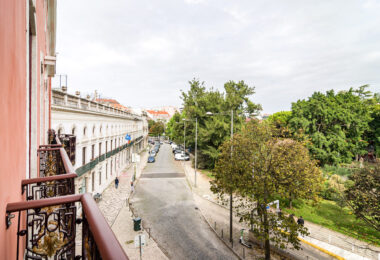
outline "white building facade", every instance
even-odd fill
[[[148,135],[148,124],[146,114],[139,115],[130,113],[80,97],[78,92],[74,95],[68,94],[65,87],[59,90],[52,90],[52,107],[51,105],[52,128],[59,134],[71,134],[76,136],[75,162],[73,164],[78,176],[75,181],[76,192],[80,193],[89,192],[93,194],[102,193],[107,186],[114,182],[115,178],[127,167],[132,163],[133,154],[138,154],[146,147]],[[129,142],[125,138],[127,134],[132,138]]]

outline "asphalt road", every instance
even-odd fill
[[[131,201],[136,214],[141,217],[145,227],[150,227],[152,236],[163,251],[171,259],[237,259],[235,255],[222,243],[209,227],[197,209],[190,189],[186,180],[180,163],[175,161],[169,144],[164,144],[157,155],[155,163],[148,163],[141,176],[138,184],[136,188],[136,192]]]

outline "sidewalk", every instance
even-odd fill
[[[168,259],[159,248],[153,239],[149,238],[149,234],[144,230],[139,232],[133,231],[133,216],[127,203],[131,190],[130,182],[134,172],[134,167],[132,163],[129,167],[123,170],[119,177],[119,181],[118,190],[112,183],[102,194],[102,198],[98,203],[98,205],[103,214],[119,241],[121,245],[130,259],[140,259],[140,252],[138,247],[135,247],[134,242],[135,237],[139,234],[144,234],[146,241],[146,246],[143,246],[142,250],[142,259]],[[140,176],[142,171],[146,164],[148,155],[148,152],[142,152],[140,156],[140,162],[136,168],[136,180]]]
[[[308,229],[311,235],[303,239],[309,242],[347,259],[374,259],[378,259],[380,251],[380,248],[355,239],[351,237],[348,237],[342,234],[320,226],[309,222],[305,222],[305,225]],[[194,193],[204,200],[205,199],[217,204],[219,203],[217,197],[210,190],[209,178],[197,171],[197,187],[194,189],[194,168],[191,167],[191,162],[184,162],[183,166]],[[221,204],[221,207],[227,208]]]

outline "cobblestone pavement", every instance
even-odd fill
[[[145,236],[146,240],[146,245],[142,247],[142,259],[168,259],[165,255],[158,247],[155,241],[151,238],[149,238],[149,234],[144,230],[136,233],[133,229],[133,215],[127,204],[128,199],[131,194],[131,188],[130,183],[135,170],[133,165],[131,165],[123,170],[119,176],[119,184],[117,190],[114,184],[111,184],[102,194],[102,199],[98,202],[98,206],[118,239],[120,243],[130,259],[140,259],[140,252],[139,248],[136,248],[134,242],[136,235],[141,234]],[[141,159],[136,168],[136,178],[138,178],[146,164],[148,154],[144,151],[141,155]]]
[[[322,245],[330,244],[332,247],[328,250],[339,255],[339,253],[345,254],[345,259],[378,259],[380,250],[380,248],[355,239],[315,224],[305,221],[305,226],[309,229],[311,241],[313,243],[318,243],[320,240]],[[191,162],[184,162],[183,166],[189,181],[193,188],[194,193],[198,194],[200,199],[207,200],[214,203],[219,203],[216,197],[210,190],[210,185],[208,177],[198,172],[197,175],[197,187],[194,189],[194,168],[191,167]],[[295,252],[296,254],[300,254],[299,252]],[[311,255],[308,259],[312,259]],[[312,250],[310,254],[314,253]],[[210,213],[214,213],[211,210]]]

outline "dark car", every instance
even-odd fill
[[[148,163],[154,163],[155,162],[155,158],[153,156],[149,156],[148,159]]]

